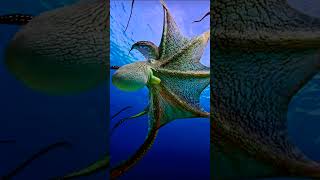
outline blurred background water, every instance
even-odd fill
[[[41,93],[28,88],[14,77],[7,70],[4,63],[4,53],[6,46],[15,33],[19,30],[19,26],[0,25],[0,98],[0,139],[15,139],[17,143],[9,144],[0,144],[0,175],[4,175],[10,171],[33,153],[46,146],[57,141],[65,140],[73,144],[69,149],[61,148],[53,151],[42,157],[37,160],[16,176],[13,180],[24,180],[28,179],[37,180],[45,180],[59,175],[63,175],[73,170],[81,168],[98,159],[107,153],[108,145],[107,107],[108,89],[106,84],[87,92],[72,95],[60,96],[53,96]],[[15,13],[23,13],[36,15],[42,12],[62,6],[77,0],[30,0],[26,1],[22,0],[0,1],[0,14]],[[108,171],[85,178],[78,179],[106,179]]]

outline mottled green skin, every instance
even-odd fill
[[[132,63],[119,68],[112,77],[113,84],[120,89],[128,91],[133,91],[146,86],[149,90],[149,105],[145,112],[139,115],[148,114],[149,118],[149,132],[144,142],[134,154],[127,160],[115,167],[111,169],[111,179],[115,179],[124,173],[144,156],[152,145],[158,132],[159,128],[176,119],[204,117],[208,118],[209,114],[201,109],[199,100],[201,92],[208,86],[210,79],[210,75],[209,68],[204,66],[199,62],[208,41],[210,33],[206,32],[199,36],[191,39],[184,37],[177,26],[163,1],[161,1],[164,11],[164,24],[161,42],[159,47],[155,46],[152,42],[144,41],[139,41],[131,47],[141,52],[147,60],[145,61]],[[91,174],[101,167],[93,165],[97,169],[90,169]],[[82,172],[88,172],[85,168]],[[77,176],[82,176],[76,172]]]
[[[131,47],[141,52],[147,59],[147,61],[133,63],[122,67],[113,75],[113,82],[119,89],[130,90],[135,90],[147,86],[149,90],[149,105],[148,109],[149,123],[149,133],[145,141],[132,157],[128,160],[115,168],[111,169],[111,178],[115,178],[121,175],[142,158],[154,141],[159,128],[176,119],[203,117],[209,117],[208,113],[203,111],[200,107],[199,99],[201,92],[209,85],[209,68],[204,66],[199,62],[209,38],[209,32],[206,32],[199,36],[192,39],[188,39],[181,34],[180,31],[169,12],[164,2],[161,0],[164,11],[164,24],[161,42],[159,48],[151,42],[145,41],[139,41]]]
[[[83,91],[93,88],[107,81],[109,49],[109,29],[107,29],[109,9],[105,0],[78,0],[80,1],[72,5],[45,12],[35,17],[26,25],[19,30],[9,44],[6,51],[6,64],[9,70],[20,80],[33,89],[44,92],[54,94],[62,94]]]
[[[151,85],[151,81],[153,74],[151,68],[152,67],[150,63],[146,62],[138,62],[126,65],[119,68],[112,77],[112,83],[117,87],[122,90],[127,91],[134,91],[142,88],[147,85]]]
[[[212,0],[211,7],[212,30],[211,34],[214,44],[211,55],[211,77],[213,85],[211,89],[211,137],[212,179],[246,179],[262,177],[283,176],[298,176],[319,178],[320,166],[306,157],[290,140],[287,133],[286,116],[289,102],[298,90],[319,71],[320,23],[318,19],[306,16],[290,7],[285,0]],[[181,91],[193,86],[184,83],[195,77],[204,77],[192,82],[194,88],[199,84],[206,85],[207,81],[208,70],[197,63],[182,62],[183,58],[170,62],[162,63],[181,48],[187,41],[177,30],[169,15],[166,14],[164,30],[172,29],[164,32],[159,49],[149,42],[138,43],[133,47],[143,53],[147,59],[153,59],[160,62],[156,66],[147,61],[143,62],[143,69],[132,73],[131,69],[137,69],[136,64],[125,66],[115,76],[114,84],[124,90],[136,90],[145,86],[149,87],[151,108],[149,109],[150,125],[149,134],[145,142],[133,157],[121,166],[113,169],[113,177],[120,175],[143,156],[152,143],[159,127],[179,117],[204,116],[208,114],[197,113],[193,114],[198,107],[197,101],[198,97],[188,92]],[[67,89],[80,88],[70,82],[68,78],[61,83],[50,83],[56,81],[51,79],[56,71],[51,72],[46,70],[55,69],[55,63],[49,68],[39,63],[44,58],[26,58],[26,63],[19,61],[23,57],[35,57],[29,52],[24,52],[24,48],[19,48],[21,41],[18,34],[8,51],[8,66],[17,76],[31,86],[39,89],[59,91]],[[150,69],[153,75],[162,81],[157,84],[149,84],[150,74]],[[99,79],[87,83],[80,83],[84,88],[91,87],[93,82],[99,82]],[[83,170],[86,174],[93,172],[102,166],[89,166],[90,172]],[[95,65],[89,72],[99,72],[92,77],[102,77]],[[165,41],[169,32],[177,41]],[[44,69],[46,76],[38,76],[44,72],[36,72],[40,69]],[[17,51],[19,56],[10,53],[10,49]],[[168,106],[167,102],[176,103],[174,107]],[[64,77],[72,77],[62,73],[56,73]],[[165,117],[164,112],[171,112],[176,111]],[[75,173],[74,176],[81,176],[83,173]],[[52,59],[44,53],[45,59]],[[34,69],[34,64],[41,67]],[[174,101],[177,96],[181,101]],[[99,161],[97,165],[106,163]],[[199,83],[202,79],[206,83]],[[201,92],[202,85],[197,92]],[[185,50],[182,54],[188,54]],[[179,77],[172,79],[168,77]]]
[[[290,7],[285,0],[214,0],[211,4],[211,12],[212,28],[211,35],[215,45],[211,52],[211,79],[213,84],[211,91],[211,164],[212,179],[218,180],[223,179],[249,179],[261,177],[271,177],[288,176],[320,178],[320,165],[306,157],[291,141],[288,135],[287,124],[287,111],[291,98],[319,71],[320,63],[319,53],[320,45],[320,20],[303,14]]]
[[[35,90],[51,94],[67,94],[85,91],[93,88],[104,83],[108,83],[109,60],[109,30],[108,26],[109,22],[109,3],[105,0],[79,0],[77,3],[67,6],[42,13],[34,18],[17,32],[14,37],[10,42],[6,50],[6,59],[5,63],[11,73],[29,87]],[[75,176],[82,176],[97,170],[109,168],[109,154],[101,160],[84,170],[66,176],[66,178],[71,178]]]

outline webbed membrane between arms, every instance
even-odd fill
[[[287,124],[287,117],[288,105],[291,99],[319,70],[320,64],[319,52],[320,46],[320,20],[303,14],[290,7],[286,0],[242,0],[238,1],[226,0],[213,0],[211,4],[211,32],[213,48],[211,52],[211,78],[212,82],[211,91],[211,165],[212,179],[249,179],[261,177],[273,177],[286,176],[320,178],[320,165],[307,157],[293,144],[288,135]]]
[[[162,38],[158,48],[152,42],[141,41],[134,44],[133,49],[139,50],[147,59],[146,61],[141,61],[122,66],[117,70],[113,76],[112,81],[115,86],[122,90],[132,91],[147,86],[149,90],[149,105],[147,114],[149,118],[149,131],[144,143],[140,146],[136,152],[125,161],[116,166],[111,169],[111,178],[114,179],[120,176],[130,169],[134,165],[144,156],[152,145],[157,135],[159,128],[171,122],[176,119],[193,118],[203,117],[208,119],[209,113],[202,110],[200,106],[199,99],[201,92],[208,86],[210,77],[209,68],[203,65],[199,62],[208,41],[210,33],[206,32],[198,36],[191,39],[183,36],[171,15],[165,3],[161,1],[164,12],[164,22]],[[149,48],[139,48],[144,46]],[[150,53],[147,52],[149,49]],[[94,173],[93,169],[91,172]]]
[[[86,91],[105,83],[110,79],[107,76],[109,68],[108,56],[109,48],[108,43],[109,30],[107,27],[109,20],[109,8],[106,0],[78,0],[80,1],[71,5],[44,12],[35,17],[18,31],[10,42],[6,50],[6,59],[5,64],[12,74],[30,88],[47,93],[54,94],[68,94]]]

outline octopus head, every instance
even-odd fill
[[[18,31],[7,46],[5,54],[5,64],[9,72],[29,88],[49,94],[60,95],[77,93],[86,91],[107,83],[108,80],[107,75],[108,40],[106,39],[104,26],[103,25],[108,13],[102,9],[103,5],[103,1],[81,1],[81,2],[68,6],[45,12],[35,17]],[[96,19],[96,17],[86,13],[96,14],[96,11],[101,12],[101,18]],[[97,22],[93,24],[91,18],[92,16]],[[80,17],[85,18],[80,21],[75,17]],[[101,7],[101,11],[96,9]]]
[[[132,63],[121,67],[116,71],[112,78],[112,82],[115,86],[121,90],[126,91],[135,91],[142,88],[147,85],[159,84],[160,83],[160,79],[153,75],[153,73],[152,69],[148,64],[147,62],[135,62],[137,63]]]

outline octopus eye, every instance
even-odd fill
[[[156,60],[154,59],[149,59],[148,62],[152,64],[156,63]]]

